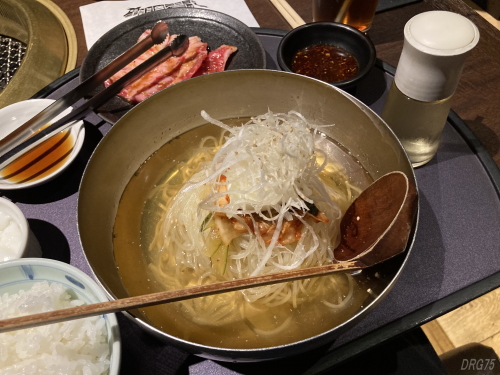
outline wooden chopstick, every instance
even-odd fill
[[[286,0],[270,0],[275,7],[278,11],[285,19],[290,25],[293,29],[306,23],[287,2]]]
[[[353,270],[365,268],[366,264],[359,260],[345,262],[289,271],[266,275],[246,278],[190,287],[178,290],[160,292],[86,305],[43,313],[2,320],[0,320],[0,333],[29,328],[76,319],[145,307],[169,302],[173,302],[254,287],[326,275],[346,269]]]

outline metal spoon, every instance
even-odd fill
[[[363,191],[347,211],[341,223],[342,238],[340,245],[334,250],[335,257],[341,257],[328,265],[222,282],[126,298],[17,318],[0,320],[0,333],[91,316],[110,313],[144,307],[255,287],[325,275],[340,271],[356,270],[373,266],[398,254],[405,250],[416,212],[417,195],[415,187],[403,172],[392,172],[380,178]]]

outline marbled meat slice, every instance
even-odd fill
[[[226,63],[231,54],[237,51],[237,47],[227,45],[223,45],[215,50],[210,52],[198,71],[196,72],[194,76],[198,76],[210,73],[224,71]]]
[[[190,56],[188,49],[185,63],[181,66],[179,72],[177,76],[172,84],[174,84],[187,79],[192,78],[194,74],[198,71],[207,57],[208,53],[207,49],[208,45],[206,43],[202,43],[197,36],[192,38],[198,38],[198,44]]]
[[[136,67],[153,55],[170,44],[172,40],[177,36],[175,35],[169,35],[164,42],[160,44],[154,45],[141,55],[134,60],[105,81],[103,86],[107,87],[117,80],[122,77]],[[151,34],[151,30],[149,29],[144,31],[138,39],[138,42],[142,40],[146,37]]]
[[[144,98],[151,96],[154,93],[168,86],[174,78],[170,78],[186,60],[186,54],[177,57],[173,56],[145,74],[128,86],[123,89],[118,95],[119,96],[133,104],[140,102],[142,100],[137,100],[136,96],[139,95],[144,96]],[[155,89],[155,91],[146,96],[141,94],[151,89]]]
[[[176,70],[166,74],[157,73],[153,70],[149,74],[157,75],[161,75],[160,79],[156,82],[152,84],[146,83],[142,90],[137,91],[129,101],[133,103],[137,103],[160,91],[169,86],[192,77],[199,69],[203,62],[207,57],[207,43],[203,43],[199,37],[194,36],[189,38],[189,49],[180,57],[184,57],[183,63],[178,66]],[[135,82],[134,85],[139,82],[142,78]],[[167,62],[174,58],[170,58]]]

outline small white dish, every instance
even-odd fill
[[[4,198],[0,198],[0,262],[22,258],[37,258],[42,256],[42,251],[39,243],[35,236],[30,229],[28,222],[21,210],[12,202]]]
[[[0,173],[0,190],[9,190],[22,189],[42,184],[50,180],[58,175],[69,166],[79,153],[83,144],[85,133],[83,121],[79,121],[69,129],[69,137],[71,144],[67,151],[70,154],[66,156],[64,162],[60,163],[47,174],[38,178],[28,178],[34,175],[28,172],[29,177],[20,179],[22,181],[15,182],[13,178],[6,178],[6,171],[8,167]],[[0,139],[3,138],[55,101],[51,99],[31,99],[15,103],[0,110]],[[69,107],[52,121],[56,121],[71,112],[73,108]],[[41,168],[41,162],[37,162],[37,164],[28,171],[38,168],[34,173],[37,174]]]
[[[109,301],[103,289],[92,279],[80,270],[68,264],[55,260],[30,258],[32,259],[19,259],[0,263],[0,297],[6,293],[10,294],[18,294],[20,290],[28,291],[36,282],[48,281],[50,283],[55,282],[63,285],[66,289],[71,291],[73,299],[77,298],[88,304]],[[112,375],[118,375],[120,371],[121,349],[121,340],[119,326],[115,313],[104,315],[109,351],[109,359],[110,365],[107,374]]]

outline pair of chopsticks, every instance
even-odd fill
[[[163,22],[159,22],[153,28],[150,35],[132,47],[101,70],[35,116],[13,132],[8,135],[0,141],[0,170],[22,155],[61,131],[73,125],[80,120],[89,112],[98,108],[107,101],[116,95],[124,88],[161,63],[172,56],[180,56],[185,52],[189,45],[188,37],[180,34],[172,43],[149,58],[90,99],[81,106],[59,120],[42,129],[42,127],[72,104],[89,93],[122,68],[146,51],[155,44],[162,43],[168,36],[168,26]]]
[[[278,11],[285,19],[290,25],[293,29],[306,23],[287,2],[286,0],[270,0],[275,7]]]
[[[166,303],[181,301],[189,299],[234,291],[284,282],[305,279],[330,274],[347,269],[352,270],[366,268],[366,264],[359,260],[354,260],[345,262],[330,264],[308,268],[281,272],[273,274],[257,276],[189,287],[177,290],[166,291],[85,305],[42,313],[0,320],[0,333],[29,328],[76,319],[146,307]]]

